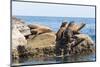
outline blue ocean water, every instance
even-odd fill
[[[95,31],[96,33],[95,29],[96,31],[95,27],[96,21],[95,23],[95,18],[90,18],[76,17],[54,17],[40,16],[15,16],[20,19],[21,19],[27,23],[28,24],[40,24],[45,25],[49,27],[54,31],[57,32],[62,22],[62,21],[66,21],[69,22],[74,21],[79,24],[81,23],[81,22],[86,24],[86,26],[80,31],[83,33],[90,35],[95,42]]]

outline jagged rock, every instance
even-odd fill
[[[56,37],[55,33],[51,32],[49,33],[45,33],[41,34],[36,37],[32,39],[29,39],[28,42],[28,47],[35,48],[40,48],[52,46],[55,46],[55,41]]]
[[[19,19],[18,19],[15,17],[13,17],[12,20],[12,57],[18,59],[20,54],[19,53],[18,46],[23,46],[24,48],[27,44],[27,41],[25,37],[25,36],[30,34],[30,30],[26,24]]]
[[[17,17],[12,17],[12,27],[15,25],[18,30],[25,36],[30,35],[31,34],[30,29],[24,22],[24,21],[21,20],[16,18]]]
[[[27,45],[27,41],[22,33],[20,33],[20,32],[16,27],[16,26],[12,28],[12,49],[16,49],[18,45]]]

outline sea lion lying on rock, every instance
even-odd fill
[[[35,37],[40,34],[51,32],[53,31],[49,28],[49,27],[41,25],[35,24],[34,25],[31,24],[27,26],[31,29],[31,34],[36,36],[33,37]]]

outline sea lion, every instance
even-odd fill
[[[56,34],[56,41],[58,41],[62,38],[63,34],[63,33],[67,27],[68,26],[67,22],[63,22],[60,27],[60,28]]]
[[[58,34],[58,36],[56,40],[56,47],[57,53],[60,53],[56,55],[59,55],[63,54],[64,55],[72,53],[71,52],[71,42],[70,44],[71,40],[72,36],[73,36],[73,32],[69,27],[71,23],[67,24],[66,22],[62,23],[61,27],[60,28],[60,29],[57,34]]]
[[[45,33],[52,32],[52,31],[49,27],[37,24],[31,25],[33,24],[27,26],[31,29],[31,34],[36,36],[32,37],[35,38],[37,35]]]
[[[34,34],[40,34],[50,32],[52,32],[50,29],[40,28],[36,29],[31,29],[31,33]]]
[[[74,32],[77,32],[81,29],[83,25],[79,25],[75,23],[73,22],[75,21],[71,22],[68,24],[66,22],[64,24],[63,22],[59,30],[59,32],[58,30],[56,37],[57,35],[56,42],[57,42],[56,45],[56,49],[60,51],[59,52],[61,52],[62,49],[64,53],[64,55],[65,55],[69,54],[67,55],[71,54],[73,47],[73,46],[77,46],[77,43],[74,43],[77,41],[73,41],[73,37],[76,33]],[[67,24],[67,26],[65,25]],[[61,54],[62,53],[60,53],[60,54]]]
[[[71,32],[72,30],[74,34],[79,34],[81,32],[79,32],[86,24],[83,23],[77,24],[73,21],[71,21],[68,26],[67,28],[71,30]]]
[[[30,24],[27,26],[31,29],[35,29],[39,27],[36,25]]]

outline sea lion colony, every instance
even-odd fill
[[[56,37],[55,42],[55,46],[52,47],[52,46],[40,48],[36,47],[38,48],[27,47],[28,45],[29,44],[25,45],[20,45],[20,43],[17,47],[17,49],[12,50],[13,54],[12,52],[12,57],[16,59],[16,58],[20,57],[19,58],[30,56],[35,57],[41,56],[39,57],[44,56],[61,56],[59,55],[69,56],[75,54],[88,53],[95,52],[95,48],[94,45],[95,45],[92,39],[88,35],[80,33],[80,30],[86,25],[83,23],[79,25],[74,22],[69,22],[71,23],[66,22],[62,22],[62,23],[59,30],[58,30],[56,34],[54,34]],[[39,34],[40,35],[45,33],[54,32],[48,27],[38,25],[34,25],[30,24],[32,25],[28,25],[26,26],[28,27],[23,29],[28,29],[27,36],[25,35],[23,36],[27,39],[25,40],[29,39],[33,39],[34,40],[36,36],[37,38]],[[12,22],[14,23],[16,20],[18,21],[15,17],[14,19],[16,19],[15,21]],[[29,30],[30,28],[30,32],[29,34]],[[22,31],[22,28],[21,29]],[[25,31],[24,32],[25,34]]]
[[[57,32],[56,37],[57,35],[56,44],[56,55],[61,55],[62,53],[62,49],[63,51],[63,55],[70,55],[76,52],[72,50],[75,48],[73,47],[75,47],[80,43],[85,40],[83,39],[78,40],[78,38],[74,36],[77,34],[79,34],[79,29],[83,27],[84,26],[86,25],[84,24],[83,24],[79,27],[74,27],[76,26],[74,22],[70,22],[69,24],[66,22],[65,22],[63,23],[62,24],[59,31]],[[62,31],[63,28],[63,33]],[[66,26],[67,24],[67,28]],[[64,24],[64,25],[63,26],[63,24]]]

